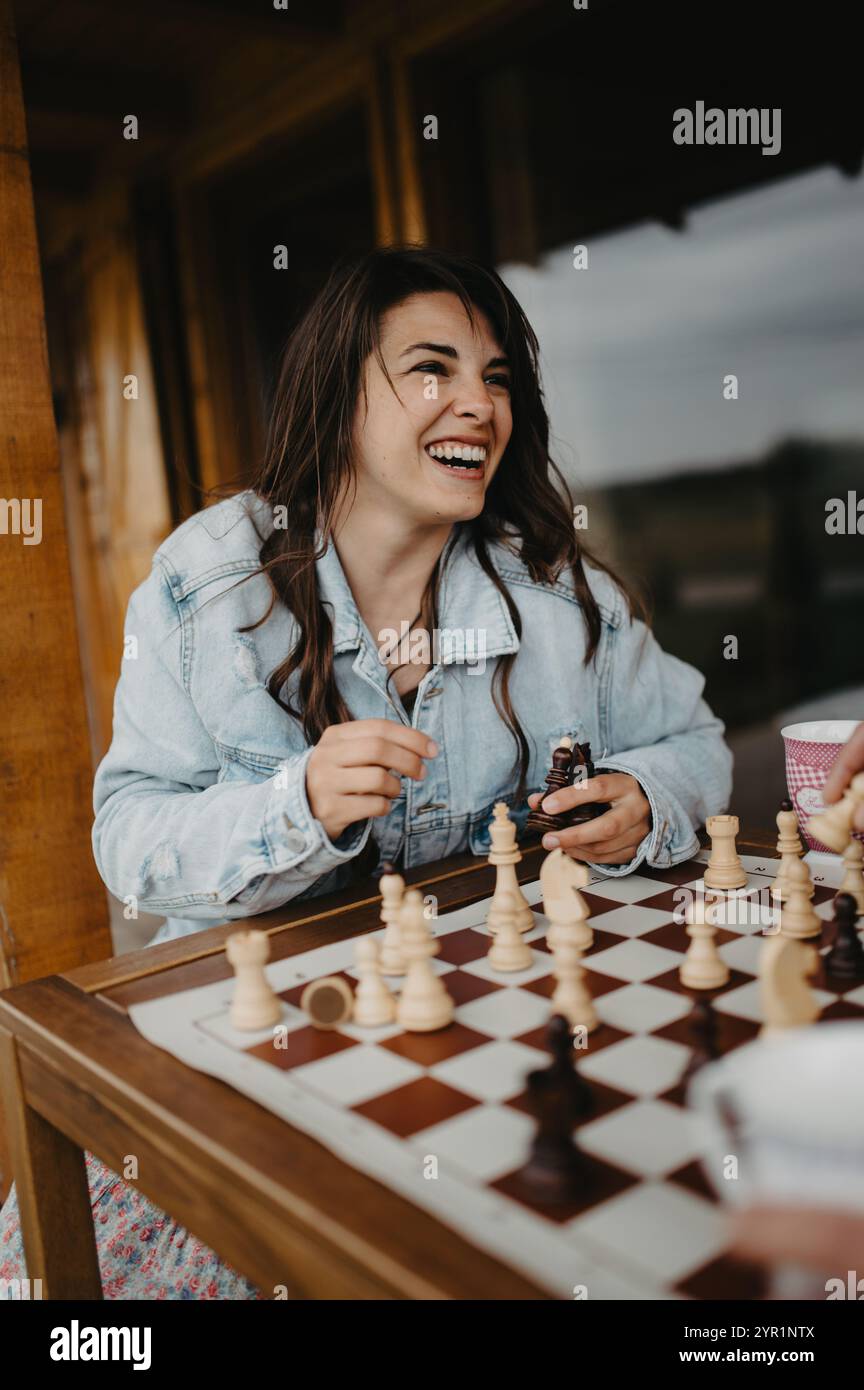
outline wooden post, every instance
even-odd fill
[[[91,856],[92,769],[67,542],[63,494],[48,367],[42,290],[17,50],[9,0],[0,0],[0,329],[0,652],[0,944],[9,978],[15,983],[111,955],[107,896]]]

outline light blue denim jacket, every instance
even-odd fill
[[[696,826],[729,804],[732,759],[719,722],[702,697],[704,679],[693,667],[664,652],[641,622],[630,620],[621,590],[602,571],[586,570],[603,619],[597,660],[584,667],[585,622],[568,573],[552,589],[534,582],[516,554],[503,544],[489,551],[522,616],[521,640],[499,593],[474,558],[467,527],[457,524],[445,548],[439,597],[440,636],[410,718],[388,680],[377,642],[359,614],[333,544],[316,564],[319,589],[333,619],[335,678],[353,718],[388,718],[420,729],[440,746],[422,783],[405,779],[388,815],[352,824],[334,844],[310,810],[304,777],[311,750],[300,726],[268,693],[265,681],[296,643],[297,622],[278,600],[267,622],[247,635],[235,630],[263,617],[272,594],[264,575],[236,583],[259,566],[260,543],[250,513],[263,537],[274,525],[269,507],[249,491],[205,510],[183,523],[156,552],[151,574],[133,593],[128,606],[124,660],[115,696],[113,741],[95,777],[93,848],[104,883],[131,908],[167,916],[157,941],[338,889],[350,880],[352,862],[373,835],[382,856],[412,867],[462,851],[489,852],[488,826],[496,800],[507,800],[521,829],[529,807],[513,805],[518,778],[515,741],[492,703],[492,679],[499,655],[518,652],[510,675],[511,700],[531,747],[529,788],[542,789],[552,750],[564,732],[591,744],[596,765],[636,776],[651,806],[652,828],[628,865],[595,867],[606,875],[626,874],[644,862],[662,869],[697,849]]]

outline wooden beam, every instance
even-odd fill
[[[285,44],[313,45],[332,40],[338,33],[343,23],[342,4],[335,0],[300,6],[289,0],[285,9],[276,9],[270,0],[257,10],[246,0],[150,0],[139,11],[142,24],[179,23],[198,27],[203,34],[217,34],[236,41],[265,38]],[[86,7],[111,19],[117,12],[116,0],[78,0],[79,9]]]
[[[0,804],[0,911],[9,972],[16,982],[100,958],[110,952],[107,896],[96,869],[90,844],[92,768],[69,563],[62,485],[47,358],[42,288],[16,44],[9,0],[0,0],[0,243],[5,251],[0,260],[0,467],[0,666]]]

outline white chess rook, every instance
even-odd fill
[[[511,902],[515,900],[517,928],[522,932],[531,931],[536,924],[533,913],[519,885],[516,873],[516,865],[522,861],[522,855],[516,841],[516,825],[510,818],[507,803],[500,801],[494,804],[493,819],[490,823],[490,837],[492,848],[488,856],[488,863],[496,868],[496,882],[486,921],[489,931],[494,934],[499,928],[500,919],[514,911]]]
[[[707,888],[727,891],[746,886],[747,876],[740,862],[736,847],[736,838],[739,831],[739,817],[732,815],[720,815],[707,818],[706,828],[712,842],[711,853],[704,877],[704,883]]]
[[[268,1028],[276,1024],[282,1016],[282,1004],[267,980],[264,968],[271,952],[268,936],[260,930],[246,930],[231,934],[226,941],[226,955],[235,972],[236,980],[229,1016],[232,1027],[241,1031],[254,1031]]]

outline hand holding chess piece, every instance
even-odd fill
[[[827,809],[809,818],[807,822],[807,833],[836,853],[841,855],[848,845],[864,804],[864,773],[859,773],[854,776],[841,801],[835,805],[829,805]]]
[[[846,743],[841,749],[830,771],[822,793],[824,803],[830,808],[840,799],[856,774],[864,771],[864,722],[860,722]],[[860,801],[853,814],[851,830],[864,832],[864,801]]]

